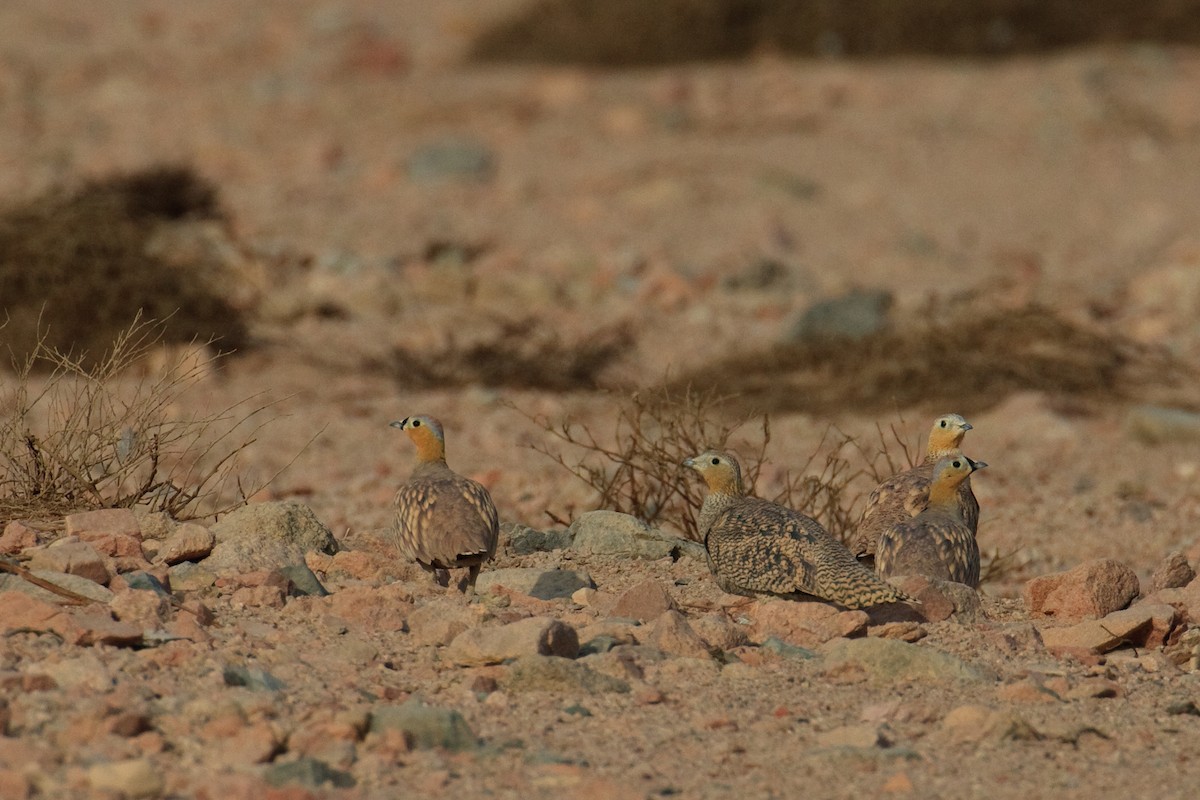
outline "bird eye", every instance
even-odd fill
[[[957,468],[961,468],[962,464],[962,462],[958,460],[954,460],[956,461],[952,462],[952,466],[957,469]]]
[[[721,460],[717,457],[713,457],[711,461],[712,465],[719,465]]]
[[[940,426],[941,428],[945,428],[948,426],[948,422],[945,420],[941,420],[940,422]]]
[[[415,427],[420,427],[422,421],[418,420],[414,420],[411,424],[412,427],[417,428]]]

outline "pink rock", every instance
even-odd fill
[[[139,625],[115,620],[108,610],[95,607],[87,607],[81,610],[73,611],[71,615],[82,630],[79,644],[85,645],[104,644],[115,646],[126,646],[141,643],[144,629]]]
[[[244,587],[235,590],[231,596],[230,601],[235,608],[242,607],[258,607],[281,608],[285,605],[286,595],[283,589],[275,585],[261,585]]]
[[[1144,598],[1143,602],[1150,604],[1167,604],[1173,607],[1186,621],[1194,623],[1200,622],[1200,576],[1192,580],[1187,586],[1180,588],[1171,588],[1161,589]]]
[[[82,540],[84,534],[96,534],[105,533],[131,536],[140,540],[142,536],[139,522],[131,509],[104,509],[70,514],[65,517],[66,534],[79,536]]]
[[[210,554],[215,544],[215,536],[208,527],[194,523],[183,523],[163,541],[155,560],[168,565],[172,565],[187,561],[199,561]]]
[[[478,625],[480,621],[479,616],[456,598],[445,597],[432,600],[414,609],[408,614],[407,625],[411,640],[418,645],[447,645],[463,632]]]
[[[110,576],[103,557],[96,550],[92,545],[84,542],[62,542],[56,545],[33,551],[27,566],[33,570],[42,569],[76,575],[103,585],[108,583]]]
[[[13,520],[6,525],[3,532],[0,536],[0,554],[16,554],[27,548],[38,546],[38,539],[37,532],[19,520]]]
[[[1104,653],[1122,646],[1161,647],[1175,625],[1176,611],[1170,605],[1142,603],[1130,608],[1113,612],[1098,620],[1085,620],[1074,625],[1044,628],[1041,632],[1043,643],[1048,650],[1061,653],[1088,650],[1095,653]]]
[[[170,618],[171,606],[167,599],[151,591],[125,589],[114,591],[114,595],[108,606],[117,619],[147,628],[156,627]]]
[[[145,560],[140,538],[124,534],[99,531],[85,531],[77,534],[80,541],[91,544],[96,551],[111,558]]]
[[[658,580],[648,579],[630,588],[619,596],[609,616],[635,619],[645,622],[655,619],[667,611],[675,608],[675,603],[667,591]]]
[[[66,644],[77,644],[82,640],[83,629],[73,617],[62,607],[36,599],[18,591],[0,592],[0,608],[4,609],[0,617],[0,631],[27,629],[52,631],[60,635]]]
[[[768,600],[747,613],[753,618],[749,635],[753,641],[761,642],[773,636],[791,644],[804,647],[814,647],[832,639],[862,634],[866,629],[870,619],[867,613],[861,610],[841,610],[829,604],[814,601]]]
[[[381,632],[404,631],[406,624],[406,618],[412,610],[412,604],[401,598],[408,596],[406,589],[392,585],[381,587],[349,586],[323,599],[328,605],[331,613],[344,620],[352,629]]]
[[[690,625],[685,617],[677,611],[671,610],[665,612],[654,621],[647,636],[643,637],[644,643],[670,654],[684,657],[710,659],[711,655],[705,642]]]
[[[1109,559],[1099,559],[1086,562],[1068,571],[1037,577],[1027,582],[1023,589],[1023,596],[1031,613],[1067,619],[1099,618],[1127,606],[1139,594],[1139,582],[1133,571],[1121,562]]]

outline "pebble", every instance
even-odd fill
[[[890,325],[889,313],[894,300],[890,292],[883,290],[856,290],[844,295],[816,303],[803,312],[792,327],[787,337],[790,342],[823,342],[832,339],[859,340],[884,330]]]
[[[666,612],[675,608],[675,602],[660,581],[651,578],[636,584],[619,595],[610,615],[620,617],[646,622],[657,618]]]
[[[568,531],[571,535],[571,548],[580,553],[652,560],[670,557],[675,559],[684,553],[703,560],[703,548],[697,543],[681,539],[651,527],[631,515],[605,510],[599,510],[583,513],[573,521]]]
[[[631,690],[628,682],[596,671],[582,663],[554,656],[528,655],[515,659],[500,683],[507,692],[542,691],[599,693],[613,692],[626,693]]]
[[[216,542],[216,537],[208,527],[194,523],[183,523],[163,541],[156,556],[157,562],[173,565],[188,561],[196,561],[206,558],[211,552]]]
[[[690,625],[685,617],[676,610],[668,610],[654,620],[643,640],[645,644],[655,647],[664,652],[681,657],[707,659],[711,658],[708,646]]]

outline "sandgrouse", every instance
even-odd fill
[[[394,502],[396,513],[392,531],[403,554],[433,574],[438,584],[447,585],[449,578],[447,570],[466,567],[469,571],[465,588],[466,593],[474,594],[476,580],[482,565],[494,556],[498,535],[498,515],[490,494],[482,485],[451,470],[446,463],[444,434],[440,421],[428,416],[412,416],[389,424],[406,432],[416,446],[417,464],[409,480],[398,489]]]
[[[959,414],[947,414],[935,420],[929,434],[925,459],[921,464],[896,474],[884,481],[870,493],[855,533],[852,550],[858,557],[868,561],[875,556],[880,536],[894,525],[915,516],[925,509],[928,503],[930,485],[935,465],[945,456],[959,454],[964,434],[973,427]],[[963,519],[974,535],[977,529],[979,508],[968,478],[962,481],[956,493]]]
[[[977,588],[980,581],[980,556],[975,533],[963,518],[958,493],[959,487],[972,472],[987,466],[985,462],[974,461],[963,454],[944,457],[935,465],[927,508],[914,517],[895,524],[880,537],[876,554],[875,570],[882,577],[913,574],[961,583]]]
[[[735,594],[794,597],[802,593],[851,608],[861,608],[910,598],[873,574],[815,520],[778,504],[745,495],[740,466],[733,454],[710,450],[682,462],[701,475],[709,489],[697,522],[708,556],[709,567],[723,591]]]

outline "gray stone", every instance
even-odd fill
[[[509,668],[501,683],[504,688],[512,692],[539,691],[595,693],[615,692],[624,693],[631,691],[626,681],[598,672],[579,662],[554,656],[530,655],[517,659]]]
[[[409,178],[415,182],[426,183],[448,181],[463,181],[486,182],[492,177],[495,168],[493,151],[480,142],[465,138],[447,138],[418,148],[408,160],[407,169]]]
[[[346,772],[332,768],[324,762],[310,757],[302,757],[294,761],[275,763],[267,767],[263,775],[264,780],[272,786],[279,787],[289,784],[298,784],[307,788],[316,789],[327,784],[336,788],[352,788],[357,784],[352,775]]]
[[[286,684],[270,673],[260,668],[250,668],[240,665],[227,665],[223,671],[223,680],[227,686],[243,687],[257,691],[281,691],[286,688]]]
[[[312,596],[328,596],[330,593],[306,564],[302,563],[284,567],[279,570],[291,583],[293,595]]]
[[[833,671],[850,666],[861,667],[870,679],[879,683],[893,683],[899,681],[958,681],[979,682],[992,679],[986,672],[953,656],[928,647],[891,639],[871,637],[858,639],[835,639],[822,647],[826,670]]]
[[[1181,588],[1186,586],[1196,577],[1196,573],[1183,553],[1175,551],[1169,554],[1155,569],[1152,575],[1150,585],[1150,593],[1165,589]]]
[[[652,560],[668,557],[676,559],[685,554],[703,561],[703,547],[697,543],[684,540],[650,527],[640,520],[630,515],[606,510],[583,513],[570,526],[569,531],[572,535],[572,549],[585,554],[605,555]]]
[[[451,751],[466,751],[478,749],[480,742],[460,713],[453,710],[430,706],[413,697],[401,705],[380,707],[372,711],[369,729],[376,734],[388,729],[401,731],[412,747],[419,749],[444,748]]]
[[[816,658],[817,654],[812,650],[787,643],[775,636],[770,636],[760,645],[761,649],[787,659],[808,660]]]
[[[1172,441],[1200,441],[1200,413],[1179,409],[1145,405],[1134,407],[1129,411],[1126,420],[1127,427],[1131,435],[1143,442],[1150,445]]]
[[[55,571],[36,569],[30,571],[35,577],[75,593],[103,603],[109,603],[114,595],[111,590],[87,578]],[[16,575],[0,572],[0,591],[17,591],[44,602],[59,604],[67,602],[62,596],[24,580]]]
[[[171,594],[159,579],[155,576],[142,570],[137,570],[120,575],[127,587],[135,590],[152,592],[160,598],[168,600],[172,598]]]
[[[307,552],[334,553],[339,549],[332,533],[307,505],[292,501],[246,504],[229,513],[210,528],[217,541],[210,555],[201,562],[207,569],[219,575],[243,573],[258,570],[267,570],[304,563]]]
[[[537,552],[544,552],[565,549],[571,546],[573,535],[570,529],[539,530],[518,524],[507,524],[501,527],[500,538],[504,550],[511,555],[526,555]]]
[[[793,326],[788,339],[799,342],[817,342],[838,339],[858,340],[886,329],[890,325],[889,313],[893,300],[891,293],[884,290],[855,290],[845,295],[816,303],[807,309]]]
[[[471,628],[460,633],[447,648],[445,657],[454,664],[465,666],[497,664],[529,654],[575,658],[579,652],[579,640],[576,630],[568,624],[549,617],[531,617],[501,626]]]
[[[479,575],[476,584],[476,591],[480,594],[486,594],[492,586],[498,585],[543,600],[551,600],[557,598],[569,598],[577,590],[583,588],[592,588],[596,585],[588,573],[574,570],[529,568],[505,568],[485,571]]]
[[[172,590],[177,591],[197,591],[213,586],[216,580],[216,576],[211,570],[194,562],[185,561],[169,568],[168,576]]]

